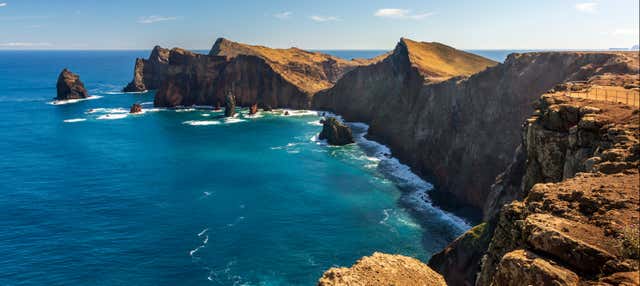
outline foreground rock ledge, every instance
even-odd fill
[[[396,285],[400,286],[407,285],[446,286],[444,278],[426,265],[416,259],[400,255],[392,255],[375,252],[372,256],[362,258],[350,268],[331,268],[325,272],[318,282],[318,286],[359,286]]]
[[[57,89],[57,95],[55,99],[58,100],[82,99],[88,97],[88,94],[85,88],[78,75],[65,68],[61,72],[58,78],[56,87]]]
[[[329,144],[339,146],[346,145],[354,142],[353,136],[350,128],[333,117],[329,117],[323,120],[323,129],[319,135],[319,139],[324,140],[326,139]]]

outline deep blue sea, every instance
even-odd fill
[[[349,266],[362,256],[378,251],[408,255],[425,261],[469,227],[467,223],[434,207],[424,200],[431,186],[418,178],[396,160],[382,155],[390,151],[383,146],[365,139],[366,125],[353,124],[358,143],[343,147],[330,147],[314,138],[321,128],[316,112],[292,111],[292,116],[283,116],[281,112],[263,113],[256,117],[248,117],[245,110],[234,120],[223,120],[218,112],[197,109],[175,110],[153,109],[153,93],[127,94],[118,91],[131,79],[135,57],[148,57],[148,51],[0,51],[0,149],[3,153],[0,164],[0,285],[314,285],[325,269],[334,266]],[[58,74],[65,66],[78,73],[94,99],[59,105],[51,104]],[[133,102],[142,103],[146,113],[137,115],[126,114]],[[371,53],[349,51],[344,57],[369,57]]]

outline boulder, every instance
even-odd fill
[[[356,264],[349,268],[331,268],[325,272],[318,282],[318,286],[358,286],[391,285],[414,285],[447,286],[442,276],[418,260],[407,256],[385,254],[376,252],[371,256],[361,258]]]
[[[140,104],[136,103],[132,104],[132,105],[130,109],[130,113],[134,114],[135,113],[141,113],[142,111],[142,106]]]
[[[319,135],[319,139],[324,140],[326,139],[330,145],[337,145],[339,146],[354,143],[354,141],[351,130],[350,128],[333,117],[329,117],[323,121],[323,129]]]
[[[56,100],[82,99],[88,97],[88,93],[85,88],[78,75],[65,68],[63,69],[58,78],[56,87],[57,89],[57,93]]]
[[[249,115],[254,115],[258,112],[258,108],[257,104],[252,104],[249,109]]]
[[[233,117],[235,114],[235,106],[236,108],[235,96],[230,92],[228,92],[225,98],[225,117]]]

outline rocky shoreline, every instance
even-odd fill
[[[297,49],[271,49],[218,39],[207,56],[176,48],[169,50],[155,47],[149,59],[137,59],[133,79],[125,91],[158,89],[153,105],[163,107],[198,105],[218,106],[225,101],[224,91],[234,89],[234,105],[266,108],[323,109],[339,114],[346,120],[370,124],[369,136],[390,147],[394,155],[436,186],[437,191],[483,212],[485,222],[473,228],[431,259],[428,265],[444,276],[448,285],[508,285],[550,283],[561,285],[630,283],[638,285],[637,265],[618,242],[625,239],[624,227],[639,228],[631,223],[638,220],[638,196],[629,190],[638,190],[638,111],[624,105],[567,98],[562,92],[540,96],[560,84],[571,82],[604,85],[638,85],[638,54],[616,52],[556,52],[512,54],[501,64],[436,43],[427,43],[401,39],[393,52],[376,59],[348,61]],[[325,285],[350,285],[344,281]],[[570,250],[578,256],[565,255]]]

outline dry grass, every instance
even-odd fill
[[[412,64],[417,67],[424,76],[429,78],[430,81],[442,81],[457,76],[468,76],[481,71],[489,67],[497,65],[499,63],[480,56],[455,49],[451,47],[435,42],[418,42],[407,39],[402,39],[407,47]]]
[[[640,259],[640,227],[636,224],[634,225],[629,225],[625,226],[622,230],[622,234],[620,240],[621,251],[624,256],[628,258],[635,259]]]

